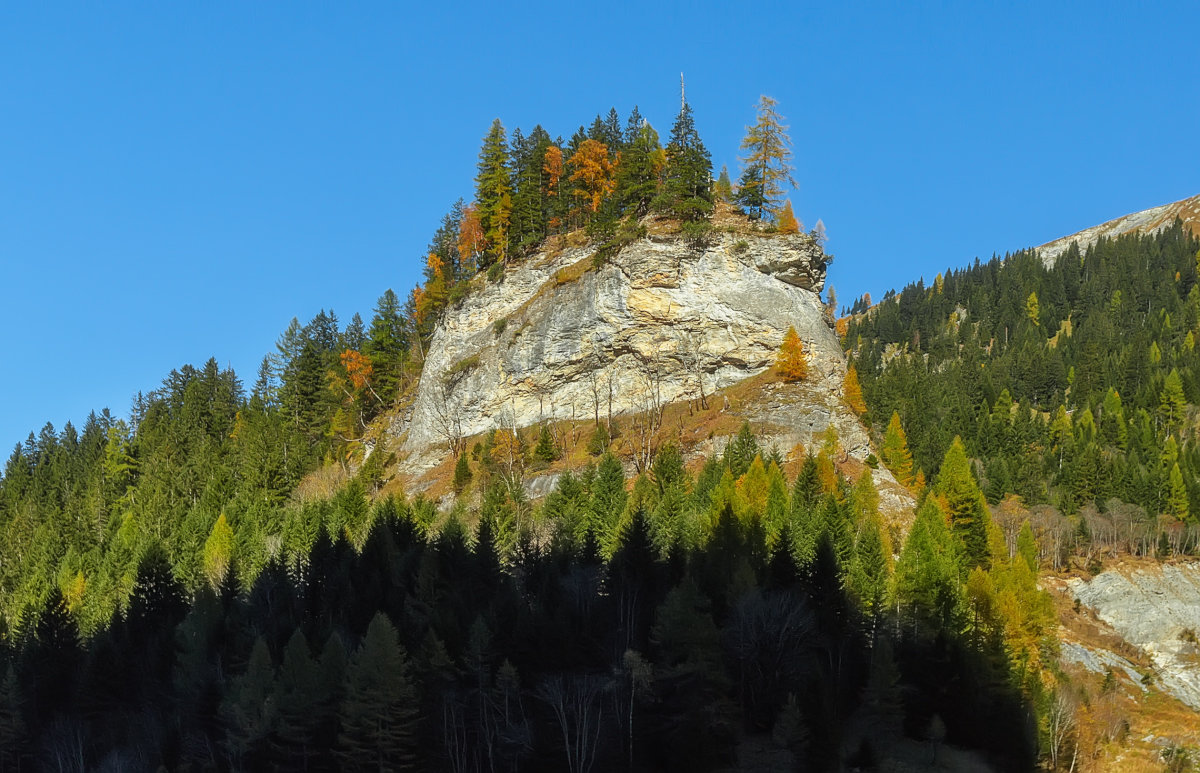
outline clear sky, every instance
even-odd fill
[[[1032,246],[1120,215],[1200,193],[1199,3],[781,3],[610,3],[579,10],[574,3],[8,3],[0,5],[0,304],[5,320],[0,352],[0,452],[51,420],[59,428],[105,406],[125,416],[134,392],[155,388],[171,368],[215,357],[252,383],[258,362],[294,315],[305,322],[322,307],[365,317],[388,286],[404,295],[417,279],[424,245],[455,198],[470,197],[478,147],[493,117],[528,130],[537,122],[563,137],[614,105],[624,117],[636,103],[665,138],[678,106],[679,72],[714,163],[738,174],[738,144],[760,93],[775,97],[791,126],[799,188],[791,198],[808,227],[823,218],[836,259],[829,275],[843,303],[998,252]]]

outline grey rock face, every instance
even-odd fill
[[[642,412],[674,401],[708,395],[773,366],[785,329],[794,325],[805,345],[809,360],[808,403],[781,401],[771,407],[771,423],[795,426],[797,439],[809,439],[834,422],[849,453],[864,459],[870,448],[865,431],[839,398],[846,362],[817,295],[825,280],[825,256],[808,235],[768,236],[717,234],[706,248],[698,251],[679,238],[640,239],[596,269],[591,265],[595,247],[568,249],[558,254],[539,255],[509,270],[501,283],[484,286],[447,311],[432,339],[412,412],[393,427],[412,463],[444,453],[453,437],[468,437],[497,427],[528,426],[544,420],[580,419]]]
[[[1080,602],[1095,609],[1099,616],[1129,642],[1145,650],[1155,663],[1157,680],[1166,691],[1193,707],[1200,709],[1200,651],[1187,633],[1200,634],[1200,563],[1167,565],[1128,570],[1116,569],[1103,572],[1089,581],[1075,579],[1070,582],[1071,591]]]

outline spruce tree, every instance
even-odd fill
[[[418,728],[420,712],[416,691],[410,679],[407,659],[395,628],[383,613],[377,613],[369,625],[363,643],[348,664],[344,696],[340,710],[339,758],[343,769],[353,771],[418,770]]]
[[[662,188],[653,205],[656,210],[682,220],[694,222],[707,219],[711,215],[713,204],[711,178],[711,158],[697,132],[691,107],[685,101],[673,126],[667,146]]]
[[[649,123],[644,123],[627,143],[622,153],[617,170],[617,183],[616,196],[623,214],[630,213],[639,218],[647,212],[657,190],[659,175],[664,165],[664,155],[657,133]]]

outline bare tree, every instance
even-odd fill
[[[431,404],[435,428],[446,443],[450,452],[457,457],[463,450],[464,441],[462,423],[462,408],[453,398],[454,389],[458,382],[456,379],[441,378],[436,382],[435,391]]]
[[[702,410],[708,408],[707,397],[704,386],[704,366],[702,347],[702,341],[699,335],[689,334],[685,339],[683,348],[680,355],[685,367],[695,380],[696,392]]]
[[[550,706],[554,713],[562,733],[568,769],[572,773],[586,773],[591,770],[594,764],[603,723],[603,708],[602,695],[609,687],[608,679],[593,675],[559,675],[544,682],[537,691],[538,697]]]

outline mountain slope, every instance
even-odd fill
[[[1182,220],[1186,228],[1195,234],[1200,234],[1200,194],[1186,199],[1123,216],[1047,243],[1037,248],[1038,254],[1048,265],[1052,265],[1059,255],[1066,251],[1072,242],[1078,243],[1080,250],[1085,250],[1096,243],[1100,238],[1112,238],[1134,232],[1146,234],[1156,233],[1168,227],[1178,218]]]

